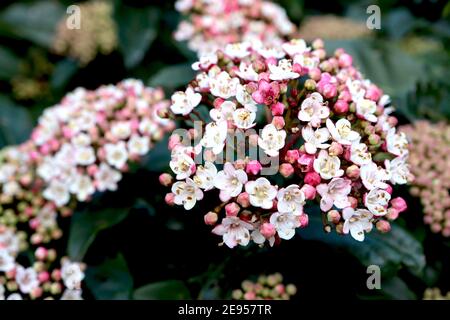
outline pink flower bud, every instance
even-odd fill
[[[247,291],[244,295],[244,299],[247,300],[255,300],[256,298],[256,294],[254,292],[250,291],[248,293]]]
[[[174,193],[167,193],[165,197],[165,201],[169,206],[173,206],[174,205],[174,201],[175,195]]]
[[[295,72],[301,74],[302,74],[302,66],[300,64],[296,63],[294,64],[293,65],[293,69],[292,67],[293,72]]]
[[[247,208],[250,204],[249,199],[249,197],[248,193],[244,192],[240,194],[239,195],[237,198],[237,203],[244,208]]]
[[[315,39],[312,43],[312,46],[315,50],[324,48],[324,41],[322,39],[318,38],[319,39]]]
[[[323,95],[325,98],[330,99],[336,96],[337,92],[337,89],[335,85],[330,84],[326,84],[323,89]]]
[[[237,216],[240,210],[240,208],[238,204],[234,202],[231,202],[225,206],[225,211],[227,216]]]
[[[234,163],[235,170],[236,169],[243,169],[241,170],[245,169],[246,165],[245,160],[241,159],[237,159]]]
[[[344,68],[351,66],[353,61],[352,56],[346,53],[344,53],[339,56],[339,67]]]
[[[327,220],[332,223],[336,224],[340,222],[341,217],[340,213],[336,210],[330,210],[327,214]]]
[[[88,175],[92,176],[96,175],[95,174],[98,170],[98,169],[97,165],[90,165],[87,169],[87,171]]]
[[[226,101],[222,98],[216,98],[213,103],[214,108],[219,109],[224,101]]]
[[[400,213],[406,210],[407,208],[407,204],[405,200],[401,197],[397,197],[391,200],[391,206],[395,209]]]
[[[311,79],[315,81],[319,81],[321,78],[321,72],[319,68],[313,68],[309,70],[308,74]]]
[[[308,200],[311,200],[315,198],[316,194],[316,189],[312,185],[306,184],[302,186],[301,191],[305,194],[305,198]]]
[[[294,150],[288,150],[286,153],[285,157],[285,161],[289,162],[289,163],[293,164],[298,161],[299,157],[299,151],[296,149],[292,149]]]
[[[377,87],[378,86],[371,84],[368,89],[367,87],[365,98],[368,99],[375,101],[378,101],[380,98],[382,94],[382,93],[381,89]]]
[[[171,175],[167,173],[164,173],[159,176],[159,180],[160,184],[166,187],[167,187],[171,185],[173,181],[173,177]]]
[[[391,226],[389,222],[385,220],[379,220],[376,224],[376,229],[382,233],[386,233],[390,231],[391,230]]]
[[[284,118],[281,116],[276,116],[274,117],[273,118],[272,123],[278,130],[282,130],[280,129],[284,128],[285,124]]]
[[[346,175],[351,179],[358,179],[360,175],[360,168],[356,165],[350,165],[346,170]]]
[[[248,174],[252,173],[250,174],[256,175],[261,171],[262,167],[259,161],[257,160],[250,160],[246,167],[246,171]]]
[[[276,231],[275,227],[270,223],[266,222],[267,223],[264,223],[260,226],[260,230],[259,230],[262,235],[267,239],[268,239],[275,235]]]
[[[38,274],[38,278],[39,282],[43,283],[44,282],[48,281],[50,278],[50,276],[48,272],[44,271]]]
[[[211,211],[204,215],[204,221],[206,225],[213,225],[217,223],[218,217],[217,213]]]
[[[279,102],[277,102],[271,106],[271,111],[273,116],[282,116],[284,112],[285,107],[283,103]]]
[[[42,247],[38,247],[35,252],[35,255],[36,259],[41,260],[45,260],[48,254],[48,252],[46,248]]]
[[[333,110],[338,114],[343,114],[348,112],[349,108],[349,106],[347,102],[343,100],[337,100],[335,104],[334,105]]]
[[[180,136],[176,134],[172,134],[169,139],[168,146],[169,150],[171,150],[175,148],[180,142]]]
[[[358,204],[358,199],[357,199],[354,197],[349,196],[348,199],[349,203],[350,201],[350,206],[354,209],[356,209]]]
[[[35,289],[34,287],[30,293],[30,297],[33,299],[36,299],[42,296],[43,292],[43,289],[40,287],[36,287]]]
[[[386,189],[384,190],[386,191],[390,194],[392,194],[393,190],[392,186],[388,184]]]
[[[338,156],[342,154],[343,152],[343,146],[340,144],[336,142],[332,142],[331,147],[330,145],[329,151],[330,155]]]
[[[348,103],[348,102],[352,100],[352,98],[350,92],[348,90],[345,90],[341,91],[338,98],[343,101]],[[348,105],[347,106],[348,108]]]
[[[308,226],[309,222],[309,216],[306,214],[301,214],[298,218],[300,223],[300,227],[303,228]]]
[[[308,172],[305,176],[304,182],[314,187],[320,184],[321,180],[320,175],[316,172]]]
[[[394,220],[397,219],[399,215],[399,211],[396,209],[391,207],[391,208],[388,209],[388,213],[384,216],[390,220]]]
[[[280,174],[284,177],[286,178],[290,176],[294,173],[294,169],[292,165],[288,163],[284,163],[280,165],[279,170]]]

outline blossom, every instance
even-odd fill
[[[94,153],[94,149],[91,147],[78,147],[75,152],[75,160],[77,164],[86,166],[91,164],[95,162],[96,158]]]
[[[351,123],[346,119],[342,118],[337,121],[335,125],[331,119],[326,119],[326,125],[333,139],[337,142],[343,145],[350,145],[354,142],[360,140],[360,134],[355,131],[351,130]]]
[[[177,175],[177,179],[181,180],[186,178],[190,176],[194,171],[196,167],[194,161],[191,156],[183,152],[175,152],[178,150],[174,150],[172,153],[172,158],[169,164],[173,172]]]
[[[198,186],[198,187],[207,191],[213,188],[214,186],[214,182],[216,178],[218,172],[216,166],[211,162],[207,161],[204,166],[201,165],[197,167],[196,173],[194,177],[193,176],[193,180]]]
[[[375,102],[371,100],[361,98],[356,101],[356,113],[363,118],[371,122],[377,122],[377,117],[373,114],[377,111],[376,110],[377,107]]]
[[[357,142],[354,142],[351,146],[350,153],[350,160],[354,163],[358,165],[362,165],[371,163],[372,159],[371,154],[368,150],[368,146],[364,143],[360,143],[358,140]]]
[[[53,180],[48,187],[44,190],[43,195],[47,200],[53,201],[56,205],[60,207],[63,206],[69,202],[70,198],[69,189],[67,185],[57,180]]]
[[[287,60],[288,59],[284,59],[279,61],[278,65],[274,65],[270,64],[268,65],[270,72],[269,78],[272,80],[286,80],[298,78],[301,74],[294,72],[292,66],[291,61]]]
[[[241,192],[244,185],[248,180],[247,175],[244,170],[240,169],[235,169],[231,163],[227,162],[224,166],[224,170],[219,171],[214,181],[215,187],[221,190],[220,194],[220,198],[224,201],[228,200],[232,197],[238,196]]]
[[[231,120],[233,119],[234,112],[236,109],[236,105],[234,102],[228,101],[224,101],[220,106],[220,108],[211,109],[210,112],[210,117],[216,122]]]
[[[0,271],[3,272],[8,272],[14,268],[15,264],[15,260],[13,256],[5,249],[0,247]]]
[[[369,163],[362,165],[360,169],[360,175],[363,185],[369,190],[376,188],[386,189],[389,186],[383,181],[389,180],[389,176],[388,172],[384,169],[379,167],[373,162],[369,162]]]
[[[184,92],[178,91],[173,94],[171,98],[172,102],[171,109],[175,114],[187,115],[199,104],[201,100],[201,96],[199,93],[195,93],[192,87],[188,87]]]
[[[280,88],[278,83],[276,82],[269,82],[265,80],[260,80],[258,83],[258,89],[252,94],[252,98],[258,103],[262,104],[271,105],[276,102],[279,96],[280,92]]]
[[[350,206],[350,202],[348,200],[348,196],[351,191],[351,181],[347,179],[343,178],[334,178],[327,184],[320,184],[315,188],[321,197],[320,206],[321,210],[325,212],[329,211],[333,205],[340,209]]]
[[[98,190],[102,192],[108,190],[113,191],[117,190],[117,184],[121,179],[123,175],[119,171],[115,170],[106,164],[106,163],[102,163],[97,171],[94,176],[95,180],[95,184]]]
[[[201,200],[203,197],[203,193],[198,187],[192,179],[188,178],[184,181],[179,181],[173,184],[172,191],[175,195],[174,202],[179,205],[183,205],[186,210],[191,210],[195,205],[197,200]]]
[[[311,126],[312,125],[308,125],[302,128],[302,136],[305,141],[305,148],[306,152],[310,154],[314,154],[317,152],[317,148],[324,149],[328,148],[331,144],[323,143],[328,141],[330,137],[330,134],[327,128],[319,128],[314,131]]]
[[[128,142],[127,145],[128,150],[130,154],[132,154],[142,156],[148,153],[150,149],[150,137],[146,136],[133,135]]]
[[[90,177],[86,175],[77,175],[74,180],[72,184],[70,185],[69,189],[71,193],[76,194],[78,201],[85,201],[95,192],[95,188],[93,183]]]
[[[405,156],[395,157],[393,160],[386,160],[385,163],[387,174],[390,178],[391,183],[396,184],[405,184],[411,179],[411,174],[409,169],[409,165]]]
[[[396,129],[395,128],[391,128],[388,132],[386,138],[386,145],[387,151],[397,156],[402,156],[407,154],[408,152],[408,142],[405,133],[401,132],[400,133],[396,133]]]
[[[236,95],[237,87],[239,84],[239,78],[231,78],[227,72],[221,72],[216,76],[210,79],[209,86],[210,84],[210,90],[212,95],[226,99]]]
[[[25,294],[27,294],[31,292],[31,291],[39,286],[39,282],[37,278],[37,274],[35,270],[32,268],[25,268],[21,266],[17,266],[15,278],[21,292]]]
[[[84,278],[84,272],[83,272],[79,263],[77,263],[69,261],[64,261],[62,265],[61,272],[61,276],[64,283],[66,287],[70,290],[79,289],[80,287],[81,282]]]
[[[235,124],[237,128],[244,129],[248,129],[254,126],[255,126],[256,113],[248,110],[244,108],[241,108],[234,111],[233,116],[234,124]]]
[[[258,144],[264,151],[268,155],[273,157],[278,155],[280,149],[284,147],[285,143],[286,135],[286,131],[282,130],[278,130],[273,124],[267,124],[263,129],[261,134],[258,139]]]
[[[288,240],[292,238],[295,234],[295,229],[300,227],[300,222],[298,216],[291,213],[284,213],[276,212],[271,215],[270,219],[270,223],[274,225],[278,235],[282,239]]]
[[[350,233],[353,238],[358,241],[363,241],[365,236],[364,232],[370,232],[372,228],[372,224],[370,220],[371,220],[373,215],[370,211],[363,209],[358,209],[354,210],[352,207],[348,207],[343,210],[343,217],[345,221],[343,228],[343,232],[347,234]]]
[[[265,178],[259,178],[254,181],[250,181],[245,184],[245,190],[249,195],[249,199],[251,204],[256,207],[260,207],[264,209],[268,209],[272,208],[273,204],[273,199],[277,196],[277,191],[275,187],[271,185],[269,181]]]
[[[344,172],[340,167],[340,159],[336,156],[331,156],[326,150],[320,151],[318,157],[314,161],[313,166],[315,171],[321,175],[322,179],[328,180],[333,178],[343,176]]]
[[[246,42],[242,42],[240,43],[228,44],[225,46],[224,53],[233,59],[235,58],[239,58],[241,59],[250,55],[250,51],[249,51],[251,44]]]
[[[305,194],[300,190],[299,185],[293,184],[279,190],[277,194],[277,208],[279,212],[284,213],[292,213],[296,215],[303,213],[303,206],[305,203]]]
[[[236,74],[242,79],[250,81],[257,81],[258,79],[258,74],[254,69],[252,64],[247,64],[243,62],[241,62],[239,66],[239,71],[236,71]]]
[[[369,210],[372,213],[377,216],[382,216],[386,214],[387,212],[387,206],[391,197],[391,196],[387,191],[380,189],[377,188],[373,189],[366,195],[365,200],[365,205]]]
[[[237,217],[230,216],[232,217],[227,217],[222,220],[221,224],[216,226],[212,231],[215,234],[223,236],[223,240],[226,245],[230,248],[232,248],[239,244],[240,245],[245,246],[249,243],[250,239],[250,233],[249,231],[253,230],[253,226],[249,223],[242,220]]]
[[[205,129],[205,133],[201,141],[201,145],[207,148],[211,148],[214,154],[219,154],[223,149],[225,145],[225,141],[227,136],[227,124],[224,120],[219,122],[213,122],[208,124]]]
[[[307,46],[306,42],[302,39],[292,39],[292,40],[283,44],[282,47],[286,52],[286,53],[292,57],[299,54],[299,55],[309,51],[311,49],[307,47]]]
[[[298,114],[299,120],[303,121],[308,122],[314,127],[318,127],[322,119],[328,118],[329,114],[329,108],[323,105],[323,98],[320,93],[314,92],[307,98],[303,101],[301,105],[301,109]]]
[[[126,163],[128,159],[128,152],[125,143],[122,141],[118,142],[120,143],[114,144],[111,143],[104,146],[106,154],[106,159],[109,165],[110,165],[118,169],[121,169]]]

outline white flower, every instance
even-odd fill
[[[341,178],[334,178],[327,184],[319,184],[316,188],[317,192],[321,195],[320,207],[322,211],[326,212],[331,209],[334,204],[338,209],[342,209],[351,205],[348,200],[348,196],[351,191],[351,181],[347,179]]]
[[[373,216],[371,212],[367,210],[363,209],[359,209],[355,210],[352,207],[348,207],[343,210],[343,217],[345,221],[343,228],[343,232],[346,234],[350,233],[353,238],[358,241],[363,241],[365,237],[364,232],[370,232],[372,228],[371,220]]]
[[[249,50],[251,46],[251,44],[246,42],[241,42],[243,43],[239,43],[227,44],[225,47],[224,53],[230,57],[230,58],[234,59],[236,58],[241,59],[251,54]]]
[[[78,289],[80,288],[81,282],[84,278],[85,277],[84,273],[81,268],[80,264],[75,262],[65,261],[62,266],[61,271],[61,276],[65,286],[69,289],[71,290]]]
[[[387,151],[397,156],[402,156],[408,154],[408,141],[406,136],[404,132],[402,132],[396,133],[396,129],[395,128],[391,128],[388,132],[386,138],[386,143]]]
[[[144,118],[139,124],[139,128],[138,128],[140,133],[143,134],[147,135],[151,135],[158,130],[158,123],[150,119],[146,118]]]
[[[190,113],[200,102],[202,97],[200,93],[195,93],[192,87],[188,87],[185,92],[178,91],[173,94],[171,98],[172,104],[170,107],[173,113],[177,114],[186,115]]]
[[[371,122],[377,122],[377,117],[373,114],[376,112],[377,106],[375,102],[371,100],[362,98],[356,101],[356,114]]]
[[[175,177],[179,180],[182,180],[188,177],[193,173],[195,169],[195,165],[194,161],[191,156],[187,154],[180,150],[174,149],[172,153],[172,157],[169,165],[173,172],[178,176]]]
[[[308,122],[314,127],[319,127],[322,119],[328,118],[329,114],[329,108],[323,105],[323,98],[320,93],[314,92],[307,98],[302,102],[300,112],[299,110],[298,116],[299,120],[303,121]]]
[[[354,142],[360,139],[359,133],[351,130],[351,123],[347,119],[343,118],[337,121],[335,126],[330,118],[326,120],[326,125],[331,135],[335,141],[343,145],[350,145]]]
[[[377,188],[385,189],[389,186],[383,181],[389,180],[389,175],[384,168],[379,167],[373,162],[369,162],[369,163],[361,166],[360,171],[360,175],[363,185],[369,190]]]
[[[234,123],[238,128],[243,129],[248,129],[254,126],[255,126],[256,113],[248,110],[245,108],[240,108],[235,111],[234,110],[233,117]]]
[[[386,170],[388,173],[389,178],[390,176],[390,181],[394,184],[406,184],[411,176],[409,168],[409,164],[407,162],[407,156],[396,157],[396,158],[392,160],[386,160],[385,163]]]
[[[200,56],[199,61],[192,64],[192,69],[196,71],[200,70],[201,69],[206,69],[213,65],[217,64],[218,60],[217,54],[215,53],[207,53],[209,54],[204,54]]]
[[[130,139],[127,144],[128,149],[130,154],[143,155],[147,154],[150,148],[150,140],[148,136],[142,136],[142,137],[136,134],[130,138]]]
[[[317,152],[317,148],[324,149],[328,148],[331,144],[323,143],[328,141],[330,137],[329,132],[327,128],[319,128],[314,131],[309,123],[308,125],[302,128],[302,136],[306,143],[304,144],[306,152],[310,154],[314,154]]]
[[[75,160],[77,164],[81,165],[86,166],[90,165],[94,163],[96,159],[94,149],[91,147],[77,147],[75,150]]]
[[[82,290],[78,289],[73,290],[69,289],[65,289],[61,297],[61,300],[83,300],[82,295]]]
[[[10,196],[13,196],[19,193],[21,189],[21,188],[18,182],[13,180],[14,181],[10,181],[4,184],[2,188],[3,194]]]
[[[61,207],[65,205],[69,202],[70,198],[69,190],[67,185],[57,180],[52,180],[49,186],[45,189],[43,193],[43,197],[48,200],[52,201],[57,205],[55,206]]]
[[[261,233],[259,229],[255,227],[251,234],[251,238],[255,243],[259,245],[263,245],[266,240],[268,241],[270,246],[272,247],[274,245],[275,241],[275,237],[273,236],[268,239],[265,238]]]
[[[112,135],[117,138],[122,140],[126,139],[130,136],[132,132],[131,123],[128,121],[121,121],[112,125],[111,130]]]
[[[348,88],[351,95],[353,101],[357,101],[364,98],[366,92],[365,89],[364,84],[362,81],[358,80],[352,80],[349,78],[346,82],[347,88]]]
[[[309,70],[318,66],[320,62],[320,60],[318,57],[312,56],[308,56],[304,54],[296,54],[294,57],[293,62],[294,60],[294,64],[298,64],[304,68],[308,69]]]
[[[108,190],[113,191],[117,190],[117,183],[122,179],[122,174],[118,171],[113,169],[105,163],[102,163],[97,171],[94,176],[95,180],[95,184],[98,190],[102,192]]]
[[[0,272],[8,272],[14,268],[15,264],[15,260],[13,256],[5,249],[0,247]],[[0,291],[0,297],[2,293]]]
[[[72,145],[77,146],[89,146],[91,143],[91,138],[88,134],[82,133],[78,133],[80,134],[75,135],[71,140]]]
[[[358,165],[361,165],[372,163],[371,154],[368,150],[368,146],[367,145],[363,143],[359,143],[359,141],[352,143],[350,150],[350,160],[354,163]]]
[[[236,97],[237,101],[247,109],[250,111],[255,112],[257,111],[257,105],[256,103],[249,92],[247,92],[246,87],[242,85],[238,85],[237,88]]]
[[[21,266],[18,266],[16,270],[15,280],[21,292],[27,294],[31,292],[33,290],[39,287],[39,282],[38,280],[36,271],[32,268],[30,267],[26,269]]]
[[[261,177],[254,181],[250,181],[245,184],[245,191],[249,194],[249,198],[251,205],[265,209],[270,209],[273,205],[273,200],[277,195],[277,188],[271,185],[269,181],[265,178]]]
[[[12,255],[14,256],[19,252],[20,246],[20,240],[16,233],[12,229],[8,228],[9,229],[3,230],[0,233],[0,247],[8,252]]]
[[[215,108],[210,110],[210,117],[216,122],[226,121],[234,119],[233,118],[233,113],[236,109],[236,105],[234,102],[228,101],[224,101],[220,106],[219,108]]]
[[[377,216],[384,216],[387,212],[387,207],[389,202],[391,198],[391,195],[386,191],[381,189],[375,188],[370,191],[365,197],[365,205],[369,210],[372,213]]]
[[[39,222],[39,226],[48,229],[50,229],[56,226],[57,226],[57,217],[58,215],[56,211],[53,206],[49,205],[47,205],[41,208],[40,208],[36,217],[37,218]]]
[[[302,54],[310,50],[307,46],[306,42],[302,39],[292,39],[291,41],[284,43],[283,43],[282,47],[286,52],[286,53],[292,57],[298,54]]]
[[[271,58],[279,59],[284,58],[286,54],[285,53],[279,46],[275,46],[269,47],[266,46],[266,47],[257,48],[257,52],[266,59]]]
[[[236,71],[236,74],[242,79],[249,81],[257,81],[258,79],[258,74],[254,69],[252,64],[250,62],[248,65],[244,62],[241,62],[239,66],[239,71]]]
[[[270,222],[275,228],[280,238],[287,240],[291,239],[295,234],[295,229],[300,227],[300,222],[299,217],[291,213],[286,213],[274,212],[270,217]]]
[[[258,139],[258,144],[264,151],[268,155],[273,157],[278,155],[280,149],[284,147],[285,143],[286,135],[286,130],[279,130],[272,124],[267,124],[263,129],[261,134]]]
[[[214,181],[216,177],[218,172],[216,167],[212,162],[206,161],[204,166],[201,165],[197,167],[196,174],[193,178],[193,180],[197,185],[197,186],[206,191],[211,190],[214,186]]]
[[[22,296],[18,293],[14,293],[10,295],[7,298],[7,300],[23,300]]]
[[[253,226],[249,223],[241,220],[237,217],[231,216],[233,217],[227,217],[222,220],[221,224],[216,226],[212,231],[214,234],[223,236],[223,240],[226,245],[230,248],[232,248],[239,244],[240,245],[245,246],[249,243],[250,237],[249,231],[253,230]]]
[[[119,143],[113,144],[109,143],[104,146],[106,154],[106,159],[108,163],[109,164],[114,167],[118,169],[121,169],[126,163],[128,159],[128,153],[126,147],[125,142],[121,141]]]
[[[192,179],[188,178],[187,177],[186,182],[182,181],[177,181],[179,182],[174,183],[171,190],[175,194],[174,203],[178,205],[183,205],[185,210],[191,210],[195,205],[197,200],[203,199],[203,193],[194,182]]]
[[[225,141],[227,136],[228,130],[226,121],[222,121],[218,122],[212,122],[206,125],[205,132],[203,137],[199,143],[206,148],[211,148],[214,154],[218,154],[221,153],[225,145]]]
[[[231,78],[227,72],[223,71],[216,76],[210,79],[210,91],[212,95],[226,99],[227,99],[236,95],[237,86],[239,85],[239,78]]]
[[[284,213],[292,213],[298,215],[303,213],[303,206],[305,202],[305,197],[304,193],[300,189],[298,185],[292,184],[285,188],[283,188],[278,191],[277,198],[278,201],[277,206],[278,211]]]
[[[241,193],[243,186],[248,180],[247,174],[241,169],[236,170],[231,163],[227,162],[224,166],[223,170],[218,172],[214,182],[215,187],[221,190],[220,195],[220,199],[224,202],[228,201],[232,197],[236,197]]]
[[[87,200],[89,196],[90,196],[95,192],[95,188],[93,183],[90,177],[86,175],[77,175],[74,180],[69,189],[71,193],[76,194],[77,200],[82,202]]]
[[[293,71],[291,61],[286,59],[283,59],[278,62],[278,65],[268,64],[269,69],[270,73],[269,78],[272,80],[277,80],[275,81],[293,79],[297,78],[301,75]]]
[[[340,167],[340,161],[339,157],[329,155],[327,151],[323,150],[319,152],[318,157],[314,160],[313,167],[316,172],[320,174],[323,179],[328,180],[333,178],[343,176],[344,172]]]
[[[3,300],[5,300],[5,295],[4,297],[5,290],[4,285],[0,283],[0,301]]]

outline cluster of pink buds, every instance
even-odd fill
[[[227,44],[238,42],[248,42],[255,46],[269,45],[278,46],[289,36],[294,34],[296,27],[290,21],[284,9],[276,4],[266,0],[219,0],[215,1],[193,0],[178,0],[175,5],[175,9],[187,17],[182,21],[174,35],[175,39],[179,41],[187,41],[190,49],[199,53],[213,52],[219,48],[225,48]]]
[[[0,300],[47,299],[78,300],[82,299],[81,283],[84,278],[84,265],[79,263],[72,262],[66,258],[62,258],[58,262],[56,250],[47,248],[38,246],[34,252],[34,256],[31,263],[24,264],[22,259],[18,255],[25,250],[20,234],[13,229],[0,224]]]
[[[92,92],[81,88],[65,96],[59,104],[45,110],[32,134],[31,140],[35,148],[28,153],[37,164],[37,176],[45,182],[43,197],[59,207],[68,204],[73,196],[80,202],[87,201],[97,191],[115,191],[123,173],[128,170],[128,164],[139,160],[148,153],[155,141],[159,141],[167,131],[172,130],[174,126],[172,121],[159,117],[167,112],[169,102],[164,99],[163,90],[145,87],[141,81],[129,79],[114,85],[103,86]]]
[[[232,292],[232,298],[235,300],[288,300],[297,293],[297,289],[295,285],[291,284],[287,285],[283,284],[283,277],[280,273],[276,273],[271,275],[263,275],[259,276],[256,282],[250,280],[246,280],[242,282],[241,289],[237,289]]]
[[[410,141],[410,156],[408,161],[411,167],[411,171],[414,176],[413,187],[409,190],[413,196],[420,197],[424,213],[424,222],[430,225],[433,232],[437,233],[441,232],[443,236],[450,237],[450,196],[449,192],[450,186],[450,126],[444,123],[434,124],[427,121],[419,121],[412,125],[403,126],[401,130],[406,133]]]
[[[205,216],[205,223],[214,227],[213,233],[220,235],[227,246],[246,245],[252,240],[261,245],[267,241],[272,245],[282,239],[292,239],[296,229],[308,226],[308,214],[303,207],[308,202],[319,202],[326,232],[334,228],[339,234],[349,234],[360,242],[374,226],[381,232],[388,232],[390,228],[389,220],[394,220],[407,207],[403,198],[393,197],[393,185],[407,183],[410,178],[407,162],[408,142],[405,135],[396,131],[397,120],[391,113],[390,101],[380,88],[363,77],[353,65],[351,56],[341,48],[328,57],[321,40],[315,40],[310,48],[302,39],[295,39],[276,47],[253,47],[247,43],[232,44],[233,50],[219,50],[194,64],[194,68],[199,70],[195,79],[183,90],[172,94],[171,110],[174,116],[194,122],[194,127],[187,131],[177,130],[169,140],[169,148],[172,152],[170,167],[174,175],[162,174],[160,180],[163,185],[171,186],[171,192],[166,197],[166,203],[181,205],[188,211],[208,192],[218,203]]]

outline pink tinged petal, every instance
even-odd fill
[[[320,206],[321,210],[325,212],[329,211],[331,209],[333,205],[333,199],[331,197],[327,196],[326,196],[321,199]]]
[[[224,190],[221,190],[219,194],[219,197],[222,202],[228,202],[226,201],[230,200],[231,196],[229,193]]]
[[[358,241],[362,242],[363,241],[365,236],[364,234],[364,230],[362,228],[358,227],[357,228],[353,227],[351,229],[350,227],[350,232],[353,238]]]
[[[211,232],[215,234],[220,236],[224,235],[227,231],[227,229],[221,224],[219,225],[217,225]]]
[[[324,196],[327,192],[328,194],[328,185],[326,184],[320,184],[316,186],[316,191],[322,196]]]

